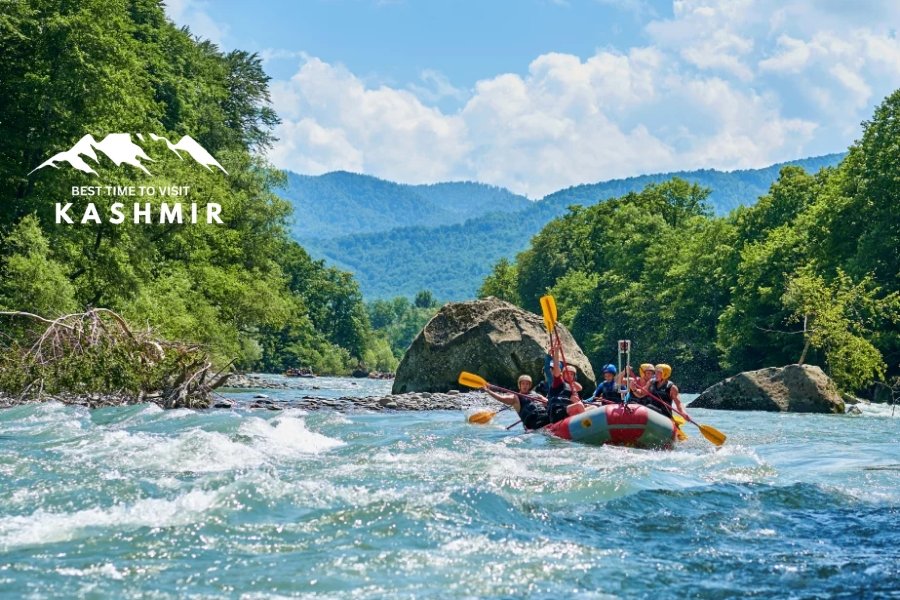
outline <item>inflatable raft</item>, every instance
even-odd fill
[[[560,438],[593,445],[607,444],[643,448],[667,449],[673,447],[678,431],[676,425],[671,419],[644,406],[636,404],[623,405],[619,404],[598,406],[545,427],[542,431]]]

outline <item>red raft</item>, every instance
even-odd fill
[[[671,419],[644,406],[636,404],[611,404],[597,407],[547,426],[543,431],[560,438],[593,445],[601,445],[606,444],[641,448],[668,449],[674,445],[677,433],[677,426]]]

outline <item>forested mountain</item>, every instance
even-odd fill
[[[765,194],[772,182],[776,180],[782,167],[790,165],[798,166],[811,173],[817,172],[822,168],[837,165],[846,154],[836,153],[777,164],[765,168],[729,171],[722,171],[707,169],[643,175],[634,177],[571,187],[546,196],[543,201],[564,209],[573,204],[590,205],[600,200],[621,196],[630,192],[636,192],[653,183],[660,183],[675,177],[709,188],[711,192],[707,200],[715,214],[723,215],[740,205],[749,205],[755,203],[757,198]]]
[[[885,100],[871,121],[864,123],[862,136],[836,167],[812,173],[787,165],[753,206],[741,206],[724,216],[715,216],[707,188],[676,178],[587,207],[575,206],[543,228],[514,262],[500,260],[479,291],[482,296],[495,295],[540,313],[539,298],[549,291],[556,298],[560,316],[596,366],[614,359],[617,339],[631,338],[638,362],[669,362],[683,391],[696,391],[735,372],[800,362],[822,365],[843,390],[856,392],[900,374],[900,211],[897,186],[900,170],[896,149],[900,143],[900,89]]]
[[[406,226],[435,226],[457,223],[490,212],[516,212],[532,204],[527,198],[512,193],[505,189],[473,182],[457,182],[426,185],[410,185],[394,183],[370,176],[340,171],[317,176],[305,176],[289,172],[285,186],[278,193],[294,206],[291,230],[295,238],[302,242],[317,239],[385,231]]]
[[[712,189],[708,202],[716,214],[722,214],[736,206],[753,204],[769,187],[785,164],[797,165],[811,172],[837,164],[844,154],[834,154],[772,166],[763,169],[728,172],[708,170],[649,175],[574,187],[551,194],[513,214],[484,214],[463,223],[446,222],[442,225],[429,227],[427,223],[375,233],[360,232],[330,239],[301,239],[313,254],[354,273],[367,300],[403,295],[411,298],[421,289],[429,289],[441,300],[459,300],[474,297],[479,282],[490,272],[491,265],[501,258],[512,258],[527,247],[530,239],[551,220],[565,213],[571,204],[588,206],[610,198],[641,190],[650,183],[665,181],[674,176]],[[343,193],[363,198],[366,190],[345,188]],[[439,184],[430,188],[472,184]],[[326,203],[321,197],[319,212],[324,212]],[[334,210],[333,215],[344,215],[343,210]]]

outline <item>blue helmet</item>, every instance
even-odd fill
[[[615,366],[611,364],[608,364],[603,367],[602,372],[603,373],[610,373],[614,375],[617,374],[617,370]]]

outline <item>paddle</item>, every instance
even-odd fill
[[[557,320],[557,309],[555,299],[549,295],[544,295],[540,300],[544,322],[548,332],[552,334]]]
[[[727,436],[713,427],[708,425],[702,425],[698,423],[685,413],[679,411],[650,392],[646,386],[642,386],[639,379],[634,381],[638,388],[655,400],[668,408],[675,414],[679,415],[699,428],[702,434],[705,438],[716,446],[720,446],[725,443]],[[629,369],[630,376],[634,375],[633,370]]]
[[[463,371],[460,374],[458,381],[461,385],[477,389],[481,389],[488,386],[501,391],[514,394],[520,397],[529,399],[533,401],[544,402],[543,399],[518,392],[494,385],[489,384],[484,378],[472,373]],[[486,424],[498,413],[511,408],[507,406],[499,410],[495,411],[488,409],[477,411],[468,417],[468,422],[475,424]]]

